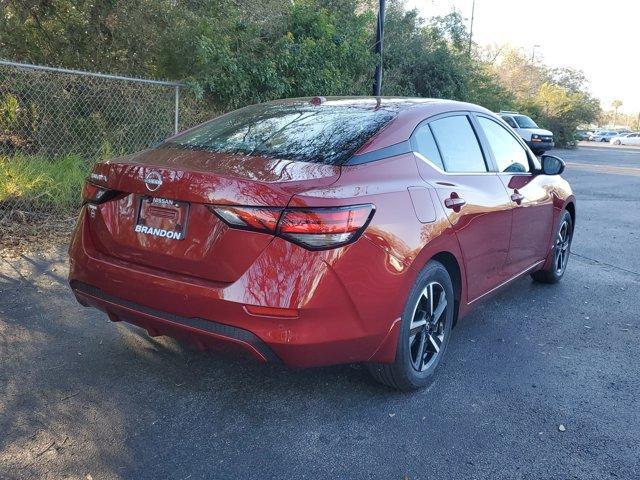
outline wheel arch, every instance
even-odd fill
[[[465,296],[464,265],[460,258],[460,254],[456,255],[452,249],[429,249],[426,246],[414,263],[413,261],[412,268],[414,275],[412,275],[411,286],[416,281],[416,277],[421,270],[432,260],[437,261],[442,264],[450,275],[454,289],[454,321],[452,327],[455,326],[460,315],[460,306],[466,305],[460,301]],[[400,327],[400,318],[398,318],[392,324],[388,333],[369,360],[369,362],[392,363],[395,358]]]
[[[450,278],[451,278],[454,290],[454,321],[453,326],[457,325],[458,316],[462,294],[462,270],[459,262],[455,255],[448,251],[442,251],[432,256],[429,261],[433,260],[437,261],[443,265],[449,274]]]
[[[576,219],[576,215],[575,202],[571,199],[572,200],[568,200],[565,206],[565,210],[567,210],[571,216],[572,224],[573,229],[575,229]]]

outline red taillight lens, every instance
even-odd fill
[[[353,242],[361,235],[371,219],[375,210],[372,204],[343,207],[296,208],[283,209],[279,208],[263,207],[211,206],[209,208],[225,222],[230,227],[275,234],[311,250],[319,250],[333,248]]]
[[[97,186],[89,182],[85,182],[82,194],[82,198],[83,204],[89,203],[98,204],[102,203],[114,197],[117,192],[110,190],[106,188]]]
[[[288,239],[309,249],[317,250],[321,249],[332,248],[350,243],[356,240],[369,223],[374,211],[373,205],[359,205],[350,207],[328,208],[294,209],[285,210],[278,225],[278,235]]]
[[[232,227],[271,233],[275,233],[278,220],[282,211],[280,208],[260,207],[213,206],[209,206],[209,209],[217,215],[226,223]]]

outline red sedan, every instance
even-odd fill
[[[556,283],[566,270],[575,219],[575,201],[568,183],[560,177],[565,165],[557,156],[537,158],[499,117],[477,105],[443,100],[394,98],[316,98],[273,101],[236,110],[173,137],[155,148],[95,165],[83,193],[84,203],[70,249],[70,284],[80,304],[104,310],[112,321],[126,321],[144,328],[151,336],[168,335],[205,348],[239,350],[261,360],[300,367],[365,361],[377,380],[404,391],[428,385],[443,357],[457,319],[490,294],[526,273],[541,282]]]

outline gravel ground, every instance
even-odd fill
[[[192,350],[168,338],[151,338],[135,327],[110,323],[103,314],[77,306],[66,284],[66,256],[64,247],[0,260],[0,479],[25,479],[288,478],[463,479],[631,479],[640,478],[640,254],[640,150],[581,147],[575,151],[556,151],[569,162],[565,176],[572,182],[578,199],[578,218],[573,253],[564,280],[557,286],[538,285],[525,277],[493,297],[457,325],[438,379],[428,390],[410,394],[396,393],[374,383],[359,365],[302,370],[260,365]]]

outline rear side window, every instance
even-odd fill
[[[528,156],[525,150],[509,131],[496,122],[484,117],[478,117],[478,121],[481,127],[484,132],[497,164],[499,172],[529,172],[529,167]]]
[[[376,109],[364,107],[332,104],[328,102],[319,106],[307,104],[265,104],[253,105],[230,113],[206,123],[180,136],[170,139],[164,146],[206,151],[297,160],[301,161],[330,164],[342,164],[370,138],[395,117],[395,112],[381,108]]]
[[[428,124],[424,124],[418,128],[415,133],[415,143],[417,152],[442,169],[444,169],[444,166],[434,138],[430,128]]]
[[[467,116],[463,115],[447,117],[430,122],[431,128],[439,149],[446,171],[460,173],[465,173],[486,172],[487,168],[478,141]]]

